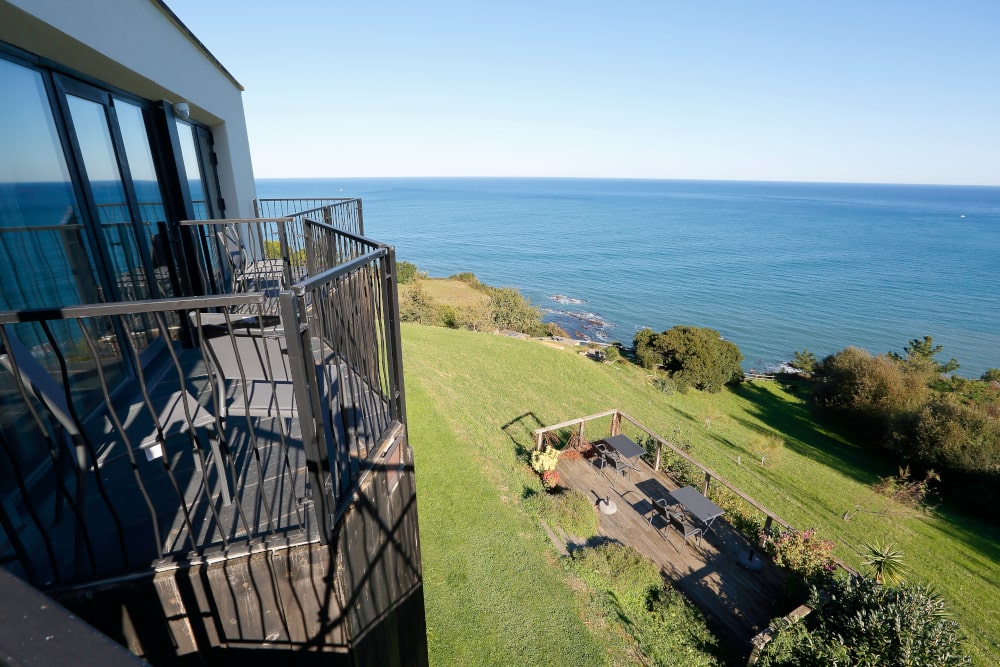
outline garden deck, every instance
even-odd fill
[[[704,614],[711,628],[728,646],[729,652],[746,659],[751,652],[751,637],[767,627],[772,618],[786,614],[799,604],[788,599],[785,590],[783,573],[767,560],[760,569],[752,572],[738,563],[750,551],[751,543],[722,518],[715,522],[699,546],[697,538],[688,540],[687,546],[682,549],[683,539],[676,531],[666,528],[655,518],[651,526],[647,519],[653,511],[652,500],[679,486],[663,474],[655,474],[649,464],[639,461],[629,480],[609,470],[604,475],[591,458],[573,459],[562,457],[557,466],[563,485],[587,494],[595,503],[608,496],[617,506],[617,512],[610,515],[599,512],[599,536],[632,546],[657,563],[663,572]]]

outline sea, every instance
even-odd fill
[[[434,278],[472,271],[484,284],[515,288],[575,338],[631,344],[635,333],[645,326],[660,332],[679,324],[713,328],[740,347],[744,369],[773,370],[806,348],[820,358],[852,345],[874,353],[901,352],[910,340],[930,335],[943,348],[938,358],[959,360],[959,375],[977,377],[988,368],[1000,366],[1000,187],[771,182],[532,178],[355,178],[351,179],[259,179],[257,185],[259,198],[361,197],[366,236],[395,246],[398,260],[409,261]]]

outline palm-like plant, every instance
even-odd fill
[[[905,571],[903,553],[891,543],[876,540],[874,543],[865,543],[866,554],[863,565],[870,570],[876,582],[888,586],[895,586],[902,582]]]

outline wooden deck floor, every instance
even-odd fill
[[[704,614],[713,630],[727,645],[732,656],[745,659],[750,653],[750,639],[766,627],[772,618],[788,613],[796,605],[787,600],[784,588],[784,575],[768,561],[756,572],[739,565],[739,558],[750,551],[750,543],[723,519],[717,520],[699,545],[696,537],[683,548],[683,540],[677,532],[665,527],[659,517],[649,523],[648,518],[653,511],[651,500],[679,487],[666,476],[655,474],[648,464],[639,461],[629,480],[608,470],[606,475],[587,458],[572,460],[564,458],[558,463],[562,484],[591,496],[595,503],[608,496],[617,506],[617,512],[610,515],[598,512],[600,536],[632,546],[658,564],[663,572]]]

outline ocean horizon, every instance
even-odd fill
[[[974,186],[556,178],[347,178],[339,179],[257,179],[259,198],[361,197],[367,236],[395,246],[398,261],[409,261],[434,278],[470,271],[487,285],[516,288],[574,337],[631,344],[635,332],[646,326],[659,332],[679,324],[714,328],[741,348],[744,368],[771,369],[807,348],[820,358],[854,344],[875,354],[901,350],[910,340],[928,335],[943,346],[940,360],[958,359],[960,376],[977,377],[1000,360],[1000,187]]]

